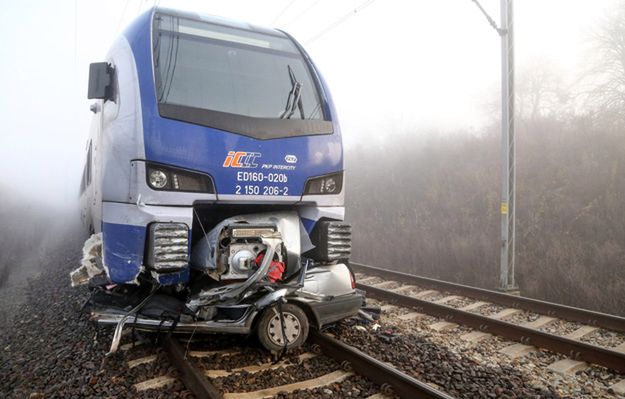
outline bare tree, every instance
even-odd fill
[[[539,117],[543,117],[566,113],[566,108],[570,103],[571,97],[569,92],[565,87],[562,70],[551,60],[543,57],[532,60],[527,66],[521,69],[517,83],[516,97],[517,105],[517,117],[534,121]]]
[[[625,123],[625,1],[620,1],[612,12],[607,16],[596,31],[592,33],[593,53],[585,78],[589,81],[590,87],[586,92],[589,105],[596,111],[602,114],[602,118],[611,117],[615,122]]]

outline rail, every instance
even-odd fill
[[[404,295],[380,288],[357,283],[357,288],[364,290],[371,296],[382,300],[396,303],[403,306],[413,308],[418,312],[426,313],[433,316],[442,318],[449,322],[453,322],[469,326],[480,331],[499,335],[529,345],[540,347],[566,355],[576,360],[580,360],[601,365],[614,370],[625,372],[625,353],[611,350],[576,340],[558,336],[535,329],[521,326],[482,315],[465,311],[441,304]]]
[[[180,378],[184,385],[198,398],[221,399],[223,396],[211,382],[188,360],[183,349],[176,339],[170,336],[166,336],[162,341],[162,347],[166,352],[171,363],[176,367],[180,374]]]
[[[506,294],[499,292],[418,276],[352,262],[350,265],[354,271],[397,280],[407,284],[412,284],[432,289],[444,290],[448,292],[498,304],[509,307],[522,309],[570,321],[580,322],[588,325],[595,326],[620,332],[625,332],[625,318],[613,315],[553,303],[530,298]]]
[[[429,399],[452,399],[454,398],[435,389],[427,384],[419,381],[388,364],[382,362],[326,334],[316,331],[311,331],[309,336],[310,342],[317,346],[319,351],[343,366],[381,386],[381,390],[386,394],[395,394],[402,398],[411,399],[415,397]],[[194,366],[185,355],[184,350],[174,337],[165,337],[162,341],[162,346],[166,352],[171,362],[176,368],[180,375],[180,380],[197,398],[221,399],[225,397],[230,397],[234,394],[224,395],[212,384],[203,371]],[[242,393],[233,395],[246,395]]]
[[[389,365],[378,360],[348,345],[325,334],[315,331],[309,336],[310,342],[319,345],[323,353],[340,363],[347,361],[354,371],[376,383],[384,387],[387,383],[392,389],[392,393],[406,399],[419,398],[446,399],[452,399],[452,397],[433,388],[425,383],[421,382]]]

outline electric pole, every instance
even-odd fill
[[[514,96],[514,47],[513,0],[500,0],[500,28],[477,0],[472,0],[480,10],[490,24],[498,33],[501,39],[502,75],[501,104],[502,111],[501,126],[502,133],[501,140],[501,201],[500,205],[501,221],[501,242],[499,290],[513,294],[519,294],[519,290],[515,280],[515,206],[516,176],[515,153]]]
[[[501,146],[501,204],[500,208],[501,214],[501,248],[500,271],[500,282],[499,289],[506,292],[519,291],[515,281],[515,207],[516,176],[515,153],[514,94],[514,45],[513,0],[500,0],[501,14],[501,26],[499,30],[501,38],[502,78],[502,114],[501,125],[502,129]]]

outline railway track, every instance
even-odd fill
[[[412,285],[431,290],[436,290],[464,296],[505,306],[532,311],[556,318],[583,323],[587,325],[599,327],[619,332],[625,332],[625,318],[621,317],[553,303],[479,288],[413,275],[356,263],[349,264],[354,271],[371,276],[378,276],[388,280],[398,281],[405,285]]]
[[[98,367],[99,359],[110,347],[110,331],[92,328],[86,317],[76,317],[83,302],[82,294],[70,288],[63,274],[59,274],[54,262],[42,277],[32,280],[31,291],[36,292],[20,310],[22,315],[37,310],[37,317],[19,319],[4,338],[0,396],[37,398],[53,396],[82,397],[157,397],[188,398],[195,397],[188,382],[183,384],[186,371],[182,370],[170,359],[168,351],[145,343],[132,347],[127,330],[118,355],[109,358]],[[379,320],[367,324],[360,320],[349,320],[329,330],[344,342],[382,361],[392,363],[395,368],[456,397],[483,397],[483,392],[505,396],[508,389],[517,394],[508,397],[549,397],[547,389],[566,397],[615,397],[606,388],[625,378],[602,367],[593,366],[572,376],[549,375],[544,368],[563,355],[541,350],[513,361],[497,351],[510,343],[496,337],[480,341],[475,344],[461,341],[461,334],[471,332],[462,325],[453,330],[437,332],[428,327],[435,322],[456,323],[428,316],[402,321],[397,318],[415,313],[417,308],[397,308],[383,311]],[[344,370],[341,358],[331,360],[337,351],[326,346],[329,357],[314,353],[315,358],[298,357],[314,351],[310,344],[301,351],[285,356],[285,363],[274,365],[267,354],[253,345],[246,345],[241,337],[211,337],[206,344],[192,342],[183,346],[188,361],[224,393],[250,392],[315,378],[334,372],[354,374],[341,382],[321,387],[277,394],[277,398],[347,397],[368,397],[382,394],[382,386],[364,373],[360,375],[353,364],[351,370]],[[395,280],[388,274],[378,274],[389,284],[380,286],[390,291],[411,284],[420,291],[437,291],[439,301],[453,294],[448,284],[441,288],[416,282],[416,277],[398,274]],[[385,330],[397,326],[397,339],[387,342]],[[446,303],[459,308],[482,299],[466,300],[462,306],[459,299]],[[585,393],[584,384],[593,383],[591,394]],[[599,322],[579,327],[599,328]],[[308,367],[309,375],[297,375]],[[581,320],[591,320],[586,312]],[[316,374],[309,371],[320,365]],[[374,276],[371,268],[366,274]],[[505,299],[519,301],[517,297]],[[484,334],[477,330],[471,334]]]
[[[357,287],[367,292],[367,296],[414,310],[414,312],[401,316],[405,320],[413,319],[425,314],[441,319],[431,327],[437,330],[453,329],[459,324],[474,328],[474,332],[465,335],[466,340],[478,341],[494,334],[517,342],[502,351],[513,358],[532,352],[538,347],[569,357],[548,367],[558,373],[572,373],[589,367],[589,363],[596,364],[621,373],[625,371],[625,318],[501,293],[402,273],[359,264],[352,264],[352,268],[359,276]],[[605,330],[611,330],[613,335],[621,336],[621,343],[612,347],[604,347],[583,341],[586,336]],[[556,322],[560,319],[580,323],[579,327],[565,335],[554,334],[544,330],[546,326]],[[523,312],[537,315],[533,320],[518,324],[506,321]],[[480,314],[479,309],[492,304],[500,305],[499,311],[491,314]],[[614,391],[621,392],[625,387],[625,379],[614,385]],[[412,291],[412,295],[406,295],[405,291]]]
[[[158,395],[159,389],[170,391],[175,383],[174,392],[183,392],[178,397],[236,398],[353,397],[383,398],[398,397],[451,398],[444,391],[463,396],[472,394],[464,388],[448,390],[448,386],[429,375],[434,369],[420,367],[416,374],[403,357],[398,364],[382,352],[363,348],[353,337],[338,335],[342,342],[327,333],[311,332],[306,349],[289,354],[277,363],[269,359],[267,354],[246,357],[242,354],[256,349],[235,344],[225,349],[194,347],[192,342],[182,344],[176,339],[164,339],[159,354],[145,354],[128,361],[129,368],[140,367],[152,362],[155,372],[140,373],[134,384],[138,396]],[[462,324],[475,330],[468,335],[477,341],[493,334],[515,341],[517,352],[530,352],[538,347],[567,356],[569,371],[583,369],[588,362],[600,365],[616,371],[625,372],[625,354],[613,348],[604,348],[570,337],[561,336],[540,330],[540,326],[557,320],[556,316],[566,315],[568,320],[584,320],[590,324],[579,327],[584,334],[595,330],[601,325],[617,326],[613,329],[621,331],[618,317],[503,294],[355,264],[354,269],[360,277],[357,286],[367,292],[368,297],[378,299],[392,306],[398,305],[411,311],[399,317],[406,321],[425,313],[439,319],[434,324],[442,331]],[[538,309],[544,313],[525,325],[518,325],[506,320],[511,316],[518,315],[521,309],[534,312]],[[482,315],[476,310],[496,303],[505,307],[490,315]],[[337,335],[353,327],[348,323],[336,331]],[[622,381],[614,385],[614,391],[619,392]],[[475,369],[478,375],[484,371],[484,365]],[[421,356],[418,348],[411,356]],[[418,291],[409,295],[404,294],[406,290]],[[530,307],[535,302],[540,304],[536,308]],[[349,393],[355,386],[357,394]],[[454,347],[452,338],[447,345]]]
[[[233,349],[204,351],[200,350],[188,350],[177,338],[165,337],[161,345],[167,360],[171,365],[164,374],[146,378],[133,384],[137,393],[165,388],[179,381],[197,398],[249,399],[261,398],[299,396],[309,391],[309,397],[318,397],[320,390],[327,397],[334,397],[337,393],[329,389],[334,384],[341,384],[354,377],[363,377],[370,381],[371,389],[376,392],[366,396],[373,399],[402,398],[414,398],[451,399],[452,397],[429,386],[385,363],[379,361],[358,350],[324,333],[312,331],[309,337],[310,350],[287,358],[278,362],[254,363],[235,367],[231,365],[212,368],[213,361],[199,359],[215,359],[221,357],[238,355],[241,350]],[[325,364],[329,362],[335,365],[319,375],[284,384],[263,384],[259,389],[249,390],[237,390],[238,387],[248,387],[253,384],[247,382],[255,379],[255,375],[265,372],[274,372],[284,369],[291,375],[298,374],[297,368],[313,359]],[[162,353],[140,357],[129,361],[128,366],[132,368],[158,361],[163,362]],[[226,379],[237,379],[236,387],[228,386]]]

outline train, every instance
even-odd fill
[[[355,277],[349,266],[352,228],[345,220],[345,185],[341,131],[328,86],[305,49],[287,32],[233,20],[156,6],[136,18],[115,41],[103,62],[90,63],[88,93],[93,114],[80,190],[81,218],[90,235],[84,244],[81,265],[69,275],[73,286],[89,286],[88,310],[94,322],[115,327],[110,353],[117,351],[123,328],[180,333],[219,333],[255,335],[263,346],[273,352],[296,348],[305,342],[310,328],[319,329],[356,314],[364,303],[364,293],[356,289]]]

